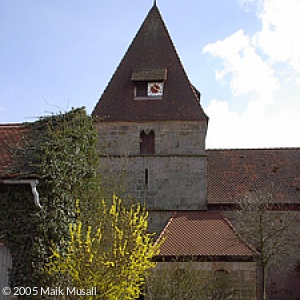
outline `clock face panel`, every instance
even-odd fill
[[[148,85],[148,96],[152,96],[157,97],[163,96],[163,82],[149,82]]]

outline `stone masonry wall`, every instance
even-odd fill
[[[102,157],[102,165],[105,164],[108,169],[117,170],[122,164],[124,169],[117,171],[115,176],[123,176],[123,186],[128,188],[122,195],[127,194],[142,203],[146,203],[147,209],[152,210],[187,210],[206,209],[206,193],[205,184],[206,180],[205,175],[206,167],[205,160],[202,160],[197,157],[160,157],[149,156],[145,157],[128,157],[124,166],[124,159],[119,157],[109,158]],[[146,184],[145,176],[148,176],[148,183]]]
[[[163,122],[145,122],[141,123],[121,122],[98,122],[97,127],[99,134],[99,149],[101,154],[114,155],[139,155],[140,134],[143,129],[148,134],[152,129],[155,133],[155,155],[205,155],[205,138],[207,126],[205,122],[192,122],[167,121]]]
[[[232,287],[233,293],[229,298],[235,300],[245,299],[250,300],[256,300],[256,267],[255,262],[158,262],[156,267],[156,271],[161,272],[169,269],[174,270],[174,263],[178,264],[177,268],[185,271],[186,276],[193,273],[189,273],[193,270],[197,270],[203,273],[202,275],[206,274],[212,276],[212,279],[216,275],[218,271],[225,271],[228,275],[230,279],[228,283]],[[197,276],[201,276],[200,272]]]
[[[288,254],[276,260],[270,268],[267,281],[268,284],[267,289],[268,296],[270,300],[287,299],[300,299],[300,273],[298,267],[299,263],[300,251],[298,246],[299,242],[300,215],[300,211],[286,211],[274,211],[274,220],[278,220],[278,222],[282,222],[283,219],[295,220],[295,223],[289,229],[288,233],[284,233],[284,238],[279,238],[278,241],[277,252],[281,252],[284,247],[283,247],[282,243],[289,245],[289,250]],[[237,230],[240,228],[237,217],[237,212],[234,210],[221,211],[227,219],[228,218],[233,225]],[[247,232],[243,227],[244,232],[240,232],[245,240],[247,241]]]
[[[125,192],[141,202],[145,202],[148,210],[185,210],[206,209],[206,162],[205,147],[204,143],[206,131],[206,124],[201,122],[163,122],[141,123],[111,123],[105,122],[98,124],[99,140],[99,148],[101,155],[101,165],[104,173],[109,174],[112,170],[114,179],[123,182],[123,186],[128,188]],[[149,133],[152,129],[155,133],[155,154],[147,155],[140,155],[140,134],[142,130]]]

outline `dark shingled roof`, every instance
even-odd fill
[[[164,230],[159,237],[158,242],[164,240],[160,248],[160,252],[159,256],[176,257],[180,256],[221,257],[252,257],[257,255],[257,253],[254,249],[241,239],[241,238],[235,231],[230,222],[219,213],[207,211],[183,211],[175,213],[170,219]]]
[[[131,122],[140,121],[181,120],[207,121],[207,117],[200,106],[199,100],[199,96],[187,77],[167,30],[159,11],[156,5],[153,5],[142,25],[104,92],[94,110],[92,115],[98,117],[105,121],[127,121]],[[149,80],[164,80],[164,92],[163,99],[150,99],[134,100],[134,88],[135,80],[145,81],[149,77]]]
[[[0,178],[5,179],[11,178],[18,177],[18,174],[16,174],[11,171],[13,164],[13,157],[12,153],[13,147],[17,147],[17,145],[21,142],[24,131],[26,127],[19,124],[9,124],[7,125],[0,125]]]
[[[281,203],[300,204],[300,148],[281,148],[277,149],[242,149],[220,150],[207,150],[208,160],[208,167],[207,171],[208,181],[208,204],[220,204],[235,203],[243,198],[247,192],[262,189],[273,184],[275,195],[274,203]]]

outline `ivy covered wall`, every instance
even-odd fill
[[[34,243],[35,245],[39,225],[36,216],[36,209],[34,205],[32,192],[29,185],[22,185],[18,186],[12,185],[0,185],[0,199],[1,203],[0,218],[0,234],[1,240],[9,248],[13,261],[13,267],[10,273],[11,286],[26,286],[30,283],[31,286],[36,284],[35,271],[32,262],[36,260],[33,249]]]
[[[10,250],[13,262],[10,274],[10,282],[12,287],[16,286],[31,287],[46,287],[55,282],[59,283],[59,278],[51,278],[43,273],[43,267],[49,256],[49,248],[53,244],[63,252],[69,237],[68,224],[74,221],[76,216],[75,201],[81,198],[81,205],[87,217],[89,213],[94,208],[90,206],[95,202],[89,200],[95,193],[99,194],[100,184],[97,170],[99,165],[98,156],[96,145],[97,135],[92,118],[86,114],[85,110],[81,108],[66,113],[43,118],[33,123],[26,124],[27,128],[21,148],[14,149],[14,156],[15,164],[13,172],[19,172],[22,178],[35,176],[40,180],[37,188],[40,195],[41,210],[35,207],[32,192],[29,185],[0,185],[0,238]],[[39,299],[38,295],[34,297],[23,295],[20,299]]]

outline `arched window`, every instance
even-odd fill
[[[140,133],[140,154],[154,154],[155,152],[155,135],[153,130],[150,131],[149,134],[146,134],[144,130]]]
[[[227,270],[221,269],[217,269],[219,270],[215,270],[214,275],[215,279],[218,280],[223,280],[223,279],[227,280],[229,277],[229,272]]]

